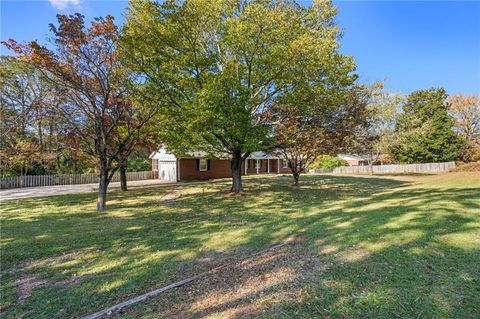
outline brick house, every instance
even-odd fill
[[[194,152],[187,156],[178,157],[168,152],[163,146],[157,151],[153,152],[149,157],[152,161],[152,170],[159,179],[171,181],[175,182],[187,180],[201,180],[232,177],[229,158],[207,158],[206,153],[200,152]],[[265,174],[272,174],[291,173],[286,161],[278,157],[262,152],[254,152],[242,163],[242,175]]]

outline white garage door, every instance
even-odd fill
[[[177,161],[159,161],[158,163],[159,179],[164,180],[175,182],[177,181],[176,162]]]

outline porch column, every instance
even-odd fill
[[[257,158],[256,163],[256,173],[259,174],[259,161]]]
[[[267,173],[270,173],[270,159],[267,159]]]
[[[280,173],[280,159],[277,159],[277,174]]]
[[[249,160],[247,159],[244,160],[245,164],[245,175],[249,174],[248,173],[248,164]]]

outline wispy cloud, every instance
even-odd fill
[[[71,6],[77,7],[81,6],[80,5],[81,0],[49,0],[50,4],[54,7],[61,10],[61,9],[65,9]]]

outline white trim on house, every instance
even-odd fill
[[[158,151],[152,153],[149,157],[151,159],[156,159],[160,161],[175,161],[177,158],[174,154],[170,153],[168,153],[166,149],[162,146],[163,147],[160,147]]]
[[[178,183],[180,180],[180,159],[177,159],[176,162],[176,166],[177,176],[176,178]]]
[[[253,152],[246,158],[249,159],[277,159],[281,157],[279,157],[274,155],[268,154],[264,152],[260,151],[256,151],[258,152]]]

